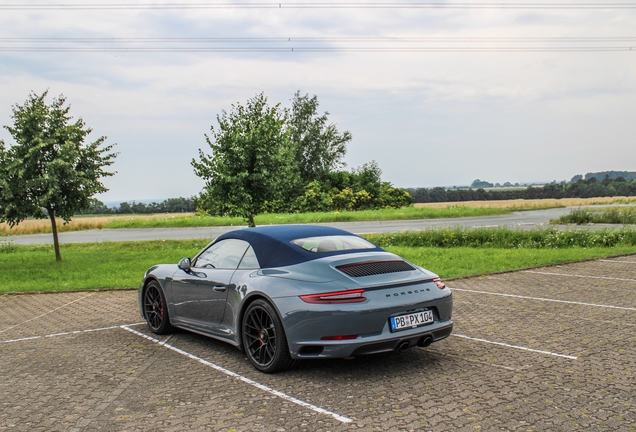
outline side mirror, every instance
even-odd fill
[[[180,260],[178,264],[178,268],[187,272],[188,271],[191,269],[191,259],[189,258],[184,258]]]

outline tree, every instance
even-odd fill
[[[95,198],[91,198],[89,207],[85,209],[79,211],[75,214],[94,214],[92,215],[101,214],[112,214],[113,210],[107,206],[101,201]]]
[[[132,213],[141,214],[147,213],[146,205],[145,204],[141,202],[137,203],[133,201],[131,206]]]
[[[298,90],[294,96],[288,122],[292,140],[295,147],[295,156],[302,180],[304,185],[315,180],[322,181],[332,171],[345,166],[342,160],[346,153],[346,145],[352,138],[351,132],[346,131],[340,134],[334,124],[328,124],[328,111],[319,116],[318,111],[319,102],[316,95],[310,98],[308,94],[302,96]]]
[[[122,202],[117,210],[117,213],[124,214],[129,214],[133,213],[133,210],[129,202]]]
[[[377,197],[380,195],[380,191],[382,184],[381,178],[382,172],[379,166],[375,160],[370,161],[372,162],[365,163],[361,166],[352,170],[352,178],[354,185],[354,190],[364,190],[369,193],[373,197]]]
[[[62,94],[49,105],[45,104],[48,90],[39,96],[32,92],[23,106],[17,105],[12,107],[13,126],[5,126],[16,143],[7,149],[4,142],[0,141],[0,220],[5,221],[11,226],[18,224],[28,217],[50,218],[57,261],[61,261],[56,216],[68,223],[73,215],[91,207],[94,194],[108,191],[99,180],[114,173],[104,171],[104,167],[111,166],[117,153],[109,153],[115,144],[101,147],[105,140],[104,135],[88,145],[83,142],[92,131],[81,118],[73,123],[69,114],[70,106],[64,106],[66,99]]]
[[[193,159],[191,163],[196,174],[207,181],[200,201],[203,207],[212,214],[245,217],[250,227],[255,226],[254,216],[260,213],[274,202],[283,200],[291,185],[296,182],[293,147],[289,132],[285,127],[286,117],[279,104],[272,107],[268,106],[266,97],[261,93],[247,101],[246,105],[233,105],[230,114],[223,110],[221,115],[217,116],[218,128],[211,127],[211,136],[206,135],[206,140],[212,151],[209,156],[199,149],[200,161]]]
[[[481,179],[477,179],[472,182],[471,187],[476,189],[479,188],[492,188],[494,185],[492,183],[485,181],[479,180]]]

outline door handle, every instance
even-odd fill
[[[213,287],[213,291],[218,292],[223,292],[227,290],[227,285],[216,285]]]

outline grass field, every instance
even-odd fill
[[[636,230],[627,228],[596,231],[580,230],[537,229],[530,231],[525,231],[506,228],[454,228],[450,229],[433,229],[421,231],[407,231],[396,233],[370,234],[363,237],[383,247],[429,247],[446,248],[461,247],[519,249],[564,250],[574,247],[589,248],[602,247],[609,248],[617,246],[636,246]]]
[[[256,225],[337,222],[346,222],[380,220],[398,220],[421,219],[451,218],[498,215],[510,213],[511,210],[500,208],[475,208],[460,206],[451,206],[444,208],[421,208],[409,207],[398,209],[389,209],[354,211],[317,212],[288,214],[263,214],[255,217]],[[229,218],[202,216],[187,216],[183,218],[176,218],[135,220],[130,218],[115,220],[106,225],[107,228],[149,228],[187,226],[214,226],[245,225],[245,221],[241,218]]]
[[[609,224],[636,224],[636,207],[615,207],[611,208],[586,208],[573,210],[571,213],[564,215],[557,219],[551,221],[551,223],[558,224],[588,224],[592,223]]]
[[[62,262],[56,262],[52,245],[26,246],[0,246],[0,272],[3,276],[0,280],[0,292],[50,291],[61,290],[124,288],[137,287],[145,271],[153,265],[161,263],[176,263],[181,258],[194,255],[207,243],[203,241],[161,241],[143,242],[68,244],[61,245]]]
[[[442,208],[460,204],[468,207],[479,208],[477,207],[496,208],[501,208],[517,210],[526,210],[573,206],[583,206],[601,204],[625,204],[636,203],[636,197],[601,197],[597,198],[574,198],[552,199],[530,199],[478,201],[454,202],[428,203],[418,203],[414,204],[415,207],[426,208]]]
[[[436,203],[420,203],[408,208],[359,211],[323,212],[292,214],[263,214],[256,217],[256,225],[307,223],[345,222],[384,220],[401,220],[451,218],[508,214],[520,210],[534,210],[559,207],[615,203],[636,203],[636,197],[607,197],[609,198],[518,200],[454,202]],[[134,215],[109,215],[77,216],[65,225],[62,220],[58,220],[59,232],[95,229],[196,227],[217,226],[246,226],[245,221],[241,218],[199,216],[193,213]],[[4,223],[0,223],[0,236],[46,233],[51,233],[50,222],[46,219],[37,220],[29,219],[12,228]]]
[[[618,246],[610,248],[599,247],[593,248],[585,248],[577,247],[565,249],[516,249],[459,247],[455,248],[411,247],[394,246],[386,249],[401,256],[414,263],[437,273],[443,278],[455,278],[536,267],[584,260],[589,259],[636,253],[636,246]]]
[[[452,278],[533,267],[623,254],[636,253],[636,230],[619,230],[615,232],[598,232],[589,234],[576,232],[564,235],[548,230],[531,233],[499,229],[465,230],[458,229],[412,233],[387,234],[367,236],[373,241],[415,263],[439,274],[444,278]],[[159,241],[118,243],[61,244],[63,262],[56,262],[52,246],[17,246],[7,243],[0,243],[0,293],[93,289],[130,288],[138,286],[145,271],[152,265],[162,263],[177,263],[180,258],[194,256],[207,242],[200,240],[182,241]]]
[[[182,214],[163,214],[141,215],[110,215],[78,216],[73,218],[68,224],[64,224],[62,219],[57,219],[57,223],[58,231],[63,232],[105,228],[110,223],[114,221],[129,219],[133,219],[141,221],[152,219],[165,219],[189,217],[194,216],[194,213],[190,213]],[[0,223],[0,236],[20,235],[29,234],[51,233],[51,227],[49,219],[27,219],[18,225],[12,228],[5,223]]]
[[[266,214],[255,216],[256,225],[307,223],[341,222],[383,220],[431,219],[440,218],[451,218],[498,215],[511,213],[513,209],[499,208],[476,208],[454,205],[443,208],[420,208],[410,207],[398,209],[388,209],[359,211],[323,212],[292,214]],[[65,225],[60,220],[58,225],[60,232],[92,229],[113,228],[161,228],[184,227],[229,226],[246,226],[245,221],[241,218],[218,217],[202,216],[189,213],[187,214],[126,215],[79,217],[72,219],[70,223]],[[0,224],[0,236],[45,233],[51,233],[49,220],[34,220],[30,219],[11,229],[5,224]]]

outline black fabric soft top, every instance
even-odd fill
[[[307,225],[273,225],[236,230],[223,234],[216,239],[215,243],[224,239],[240,239],[249,243],[252,247],[262,268],[282,267],[301,263],[327,256],[359,252],[360,250],[350,250],[316,253],[310,252],[290,242],[296,239],[325,236],[356,236],[352,233],[339,229],[325,226]],[[365,252],[384,251],[377,246],[373,249],[364,249]]]

